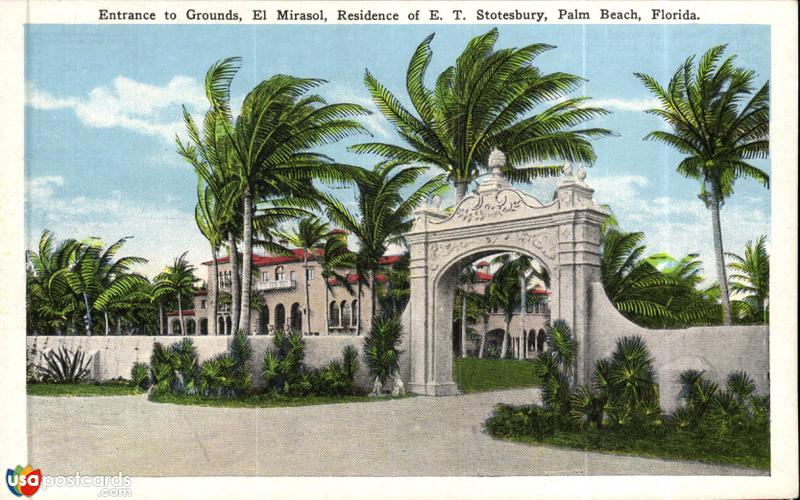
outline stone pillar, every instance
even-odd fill
[[[600,280],[601,251],[600,246],[600,228],[607,215],[594,203],[592,196],[594,191],[583,182],[586,176],[585,170],[580,168],[576,179],[572,174],[571,167],[566,166],[564,178],[557,189],[557,197],[559,204],[559,212],[556,218],[559,228],[559,250],[558,311],[551,319],[563,319],[567,321],[578,343],[577,368],[577,384],[587,383],[591,379],[592,361],[588,355],[588,344],[591,340],[588,335],[590,283]]]

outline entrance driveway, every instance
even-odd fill
[[[535,388],[447,397],[419,397],[397,400],[288,408],[241,409],[200,407],[150,403],[145,396],[80,398],[74,397],[28,397],[30,462],[53,475],[80,474],[150,476],[244,475],[249,476],[336,476],[569,475],[661,474],[666,475],[746,475],[762,473],[740,468],[582,452],[558,448],[532,446],[495,440],[481,431],[481,425],[497,402],[523,404],[539,398]]]

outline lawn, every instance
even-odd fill
[[[167,393],[165,394],[152,394],[149,399],[154,402],[187,405],[222,407],[255,408],[307,406],[343,403],[360,403],[404,398],[413,396],[413,394],[406,394],[402,396],[394,396],[388,395],[372,397],[368,396],[347,395],[343,396],[286,396],[278,394],[262,394],[239,398],[234,398],[175,395]]]
[[[561,431],[547,437],[537,438],[530,435],[509,437],[504,439],[531,444],[543,444],[582,450],[646,457],[688,460],[708,463],[733,465],[764,470],[770,470],[770,440],[768,432],[743,432],[728,436],[719,436],[712,434],[703,434],[671,429],[661,434],[634,435],[626,431],[598,430],[590,430],[566,432]]]
[[[532,362],[508,359],[491,359],[466,357],[468,358],[454,358],[453,369],[453,377],[462,393],[469,393],[491,391],[505,389],[537,386],[539,381],[534,373]]]
[[[70,383],[57,384],[55,383],[35,383],[27,385],[27,394],[34,396],[121,396],[142,394],[143,392],[137,388],[131,385],[116,383],[111,384],[79,383],[74,384]]]

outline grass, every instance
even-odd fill
[[[531,444],[542,444],[588,451],[595,451],[645,457],[687,460],[717,464],[733,465],[764,470],[770,470],[770,444],[769,431],[761,432],[741,432],[728,436],[695,433],[671,429],[661,434],[634,435],[627,431],[600,430],[568,431],[559,431],[550,436],[539,439],[531,436],[517,436],[504,439]]]
[[[142,394],[143,392],[137,388],[131,385],[118,383],[106,383],[102,384],[98,383],[65,383],[61,384],[51,383],[29,383],[27,386],[27,394],[33,396],[121,396]]]
[[[454,358],[453,369],[453,377],[462,393],[472,393],[524,387],[535,387],[540,383],[534,373],[532,363],[527,361],[507,359],[468,358]]]
[[[175,395],[168,393],[150,395],[150,401],[161,403],[218,407],[249,408],[290,407],[345,403],[361,403],[410,397],[414,394],[406,394],[402,396],[395,396],[387,395],[374,397],[353,395],[337,396],[286,396],[278,394],[261,394],[239,398],[234,398]]]

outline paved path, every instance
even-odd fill
[[[124,474],[135,476],[275,475],[282,476],[332,475],[336,476],[453,475],[603,475],[638,474],[691,475],[748,475],[760,472],[740,468],[582,452],[499,441],[482,432],[481,425],[497,402],[520,404],[534,400],[538,395],[535,388],[449,397],[419,397],[397,400],[287,408],[240,409],[172,405],[148,402],[144,396],[114,397],[28,397],[30,461],[51,474]]]

